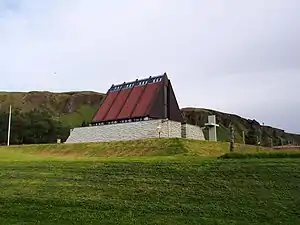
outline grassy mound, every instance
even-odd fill
[[[68,144],[27,145],[3,147],[0,148],[0,159],[13,157],[14,159],[18,154],[20,159],[25,158],[34,159],[30,156],[34,155],[35,157],[55,156],[90,157],[118,157],[135,156],[139,157],[144,156],[171,156],[184,155],[207,156],[216,157],[229,152],[229,144],[225,142],[219,142],[201,141],[175,138],[173,139],[166,139],[163,138],[159,139],[153,139],[130,141],[118,141],[112,142],[90,143]],[[245,149],[242,145],[236,144],[236,151],[251,152],[270,151],[270,149],[264,148],[259,149],[254,146],[245,146]]]
[[[105,142],[97,143],[60,144],[31,145],[16,146],[4,147],[0,148],[0,152],[4,153],[6,151],[8,159],[10,156],[15,157],[16,154],[24,155],[42,156],[40,157],[48,156],[52,156],[83,157],[107,157],[144,156],[167,156],[171,155],[182,154],[186,152],[186,150],[179,139],[170,140],[166,139],[161,139],[157,140],[153,139],[148,140],[126,141]]]

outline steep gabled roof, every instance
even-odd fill
[[[183,121],[182,117],[171,83],[166,74],[148,78],[111,86],[97,112],[92,120],[92,123],[110,121],[115,121],[127,119],[141,118],[146,117],[160,119],[168,119],[181,122]]]

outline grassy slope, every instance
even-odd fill
[[[28,111],[34,109],[43,109],[47,111],[52,115],[56,117],[61,117],[61,120],[72,127],[80,126],[84,121],[90,121],[92,117],[105,95],[101,93],[85,91],[83,92],[67,92],[63,93],[41,92],[16,92],[12,93],[8,92],[0,92],[0,110],[8,110],[10,104],[12,104],[13,110],[18,109],[22,111]]]
[[[98,108],[98,106],[82,105],[81,105],[75,111],[61,116],[61,121],[67,124],[71,127],[76,127],[81,126],[83,122],[89,122]]]
[[[22,155],[25,154],[25,156],[32,155],[49,156],[64,156],[87,157],[118,157],[135,156],[139,157],[144,156],[146,157],[151,156],[205,156],[216,157],[229,152],[229,144],[225,142],[216,142],[181,139],[176,138],[172,139],[154,139],[131,141],[117,141],[113,142],[91,143],[65,144],[53,144],[31,145],[0,147],[0,153],[3,157],[5,156],[10,157],[9,153]],[[272,151],[267,148],[259,148],[255,146],[247,146],[244,148],[241,144],[236,144],[236,151],[246,152]]]
[[[300,203],[299,189],[300,181],[300,159],[232,159],[228,160],[211,158],[222,154],[228,150],[228,143],[216,143],[175,139],[169,140],[160,139],[135,142],[120,142],[93,144],[20,146],[4,147],[0,148],[0,218],[1,224],[116,224],[300,224],[300,216],[298,208]],[[244,151],[251,152],[256,152],[256,148],[250,147]],[[105,156],[105,158],[86,157],[88,156]],[[134,155],[141,155],[145,157],[133,158]],[[108,156],[114,156],[111,160]]]

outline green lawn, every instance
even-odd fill
[[[141,157],[126,156],[118,157],[100,157],[65,155],[53,155],[41,154],[37,149],[42,147],[32,146],[34,150],[26,152],[12,146],[12,148],[0,148],[0,225],[15,224],[21,225],[34,224],[136,224],[255,224],[300,224],[300,158],[271,158],[219,159],[208,154],[209,157],[203,156],[203,149],[200,155],[187,154],[192,148],[185,147],[186,152],[171,152],[169,156],[164,151],[161,156],[157,153]],[[195,142],[185,145],[193,146]]]

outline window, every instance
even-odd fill
[[[153,81],[153,83],[161,82],[162,80],[162,78],[155,78]]]

